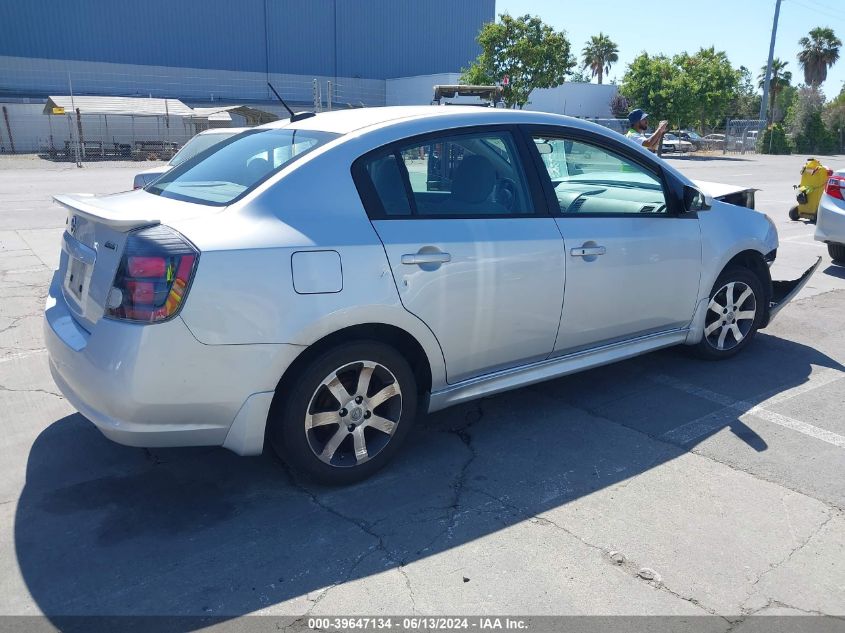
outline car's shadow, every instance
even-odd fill
[[[234,617],[288,602],[286,611],[302,614],[323,588],[386,571],[455,548],[629,478],[682,455],[702,439],[728,428],[746,441],[748,451],[766,451],[766,440],[739,421],[742,411],[694,394],[682,385],[691,383],[749,404],[771,394],[805,383],[815,367],[845,370],[839,363],[811,348],[760,333],[752,348],[727,363],[697,361],[674,349],[463,405],[422,419],[395,461],[373,479],[344,489],[326,489],[295,480],[275,457],[240,458],[222,449],[145,450],[122,447],[105,440],[81,415],[69,415],[46,428],[35,441],[28,459],[26,482],[15,514],[15,548],[20,572],[39,609],[61,628],[64,616],[161,614]],[[707,415],[719,422],[687,443],[667,441],[667,432]],[[203,626],[200,618],[181,622],[179,629]],[[461,582],[461,577],[436,579],[431,582]]]
[[[831,264],[821,272],[825,274],[833,276],[841,279],[845,279],[845,264]]]

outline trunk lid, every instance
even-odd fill
[[[90,331],[103,316],[114,279],[124,251],[127,239],[131,231],[165,222],[172,222],[219,211],[219,209],[163,198],[141,191],[103,196],[89,194],[66,194],[54,196],[54,200],[68,210],[65,230],[62,237],[62,250],[59,269],[63,294],[71,313],[84,328]]]

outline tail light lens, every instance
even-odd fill
[[[845,176],[839,175],[833,175],[829,178],[824,192],[833,197],[841,200],[845,200]]]
[[[177,232],[167,226],[157,226],[130,233],[108,299],[105,316],[116,319],[152,323],[168,320],[177,314],[185,300],[199,256],[198,250]]]

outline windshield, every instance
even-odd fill
[[[232,132],[205,134],[198,134],[191,138],[173,157],[168,164],[173,167],[180,165],[190,159],[209,148],[239,133],[239,131],[230,131]]]
[[[146,189],[150,193],[180,200],[215,206],[222,206],[232,203],[291,162],[317,147],[325,144],[340,135],[324,132],[273,128],[247,131],[210,147],[167,173]]]

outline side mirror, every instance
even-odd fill
[[[542,155],[545,155],[553,153],[553,147],[550,143],[544,142],[536,142],[535,144],[539,153]]]
[[[691,186],[686,185],[684,188],[684,207],[686,211],[691,213],[700,211],[709,210],[712,206],[713,201],[712,197]]]

